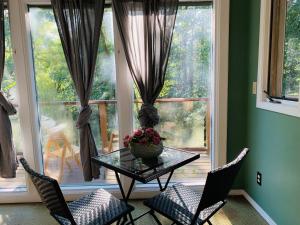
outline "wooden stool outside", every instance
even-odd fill
[[[109,153],[113,151],[113,145],[114,143],[118,143],[119,141],[119,135],[112,132],[110,136],[109,142],[108,142],[107,146],[104,146],[103,148],[103,152],[105,153]]]
[[[59,174],[57,180],[61,183],[63,176],[65,163],[67,165],[70,171],[73,171],[69,162],[70,160],[74,160],[80,169],[81,168],[80,157],[80,150],[78,146],[71,145],[70,141],[68,139],[64,133],[62,129],[57,128],[53,128],[55,129],[50,130],[49,134],[48,139],[45,146],[45,174],[47,174],[51,176],[48,169],[49,161],[50,158],[55,158],[60,159]]]

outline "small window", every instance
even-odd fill
[[[270,37],[270,44],[269,51],[270,57],[269,62],[268,83],[267,92],[270,97],[276,99],[281,99],[291,101],[298,101],[299,97],[300,66],[300,0],[273,0],[271,4]]]
[[[259,49],[257,88],[257,97],[256,106],[259,108],[284,114],[293,116],[300,117],[300,103],[299,99],[300,85],[299,86],[300,78],[300,0],[265,0],[261,2],[260,26]],[[252,86],[256,86],[254,82]]]

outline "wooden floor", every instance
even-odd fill
[[[175,171],[171,181],[174,182],[179,182],[183,183],[188,182],[201,182],[205,181],[208,172],[211,168],[211,161],[209,156],[204,152],[200,152],[200,159],[197,160],[185,166],[180,168]],[[64,168],[64,173],[62,178],[61,185],[74,185],[78,184],[83,185],[108,185],[117,184],[116,179],[113,171],[102,168],[101,178],[97,180],[90,182],[84,182],[82,171],[76,164],[75,162],[70,161],[71,169],[66,166]],[[13,179],[6,179],[0,178],[0,190],[5,188],[13,189],[21,187],[25,187],[25,171],[20,164],[17,171],[17,178]],[[48,172],[47,176],[48,175],[56,179],[58,178],[59,170],[59,160],[54,158],[50,159]],[[162,178],[166,179],[167,175]]]

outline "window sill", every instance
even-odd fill
[[[299,102],[295,102],[291,101],[281,100],[281,104],[273,103],[266,101],[258,101],[256,105],[257,107],[258,108],[266,110],[283,114],[291,116],[300,117],[300,111]]]
[[[15,192],[20,193],[27,192],[27,190],[28,192],[27,187],[17,187],[15,188],[0,188],[0,194],[3,193],[10,193],[8,192],[17,193]]]

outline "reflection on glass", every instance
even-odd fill
[[[8,99],[14,104],[18,111],[18,100],[16,88],[16,77],[14,67],[13,53],[12,49],[10,31],[9,21],[8,10],[4,10],[5,34],[5,62],[4,75],[2,83],[2,90],[5,94]],[[26,187],[25,179],[25,175],[23,170],[19,166],[18,168],[16,178],[12,179],[6,179],[0,178],[0,189],[3,188],[14,189],[20,187]],[[21,138],[19,118],[18,114],[10,116],[12,126],[13,138],[13,142],[17,153],[17,157],[23,156],[23,152],[21,146]]]
[[[50,8],[30,7],[29,13],[34,61],[36,85],[38,100],[44,159],[44,165],[45,173],[57,179],[64,185],[83,184],[83,178],[79,150],[79,131],[75,126],[79,109],[79,102],[68,70],[53,13]],[[115,85],[116,79],[112,19],[112,9],[105,9],[101,34],[93,88],[90,99],[91,107],[93,111],[90,121],[96,144],[100,152],[109,152],[118,148],[118,131],[117,112],[115,94]],[[94,181],[104,183],[115,183],[108,171],[101,171],[102,179]]]
[[[174,179],[182,182],[200,180],[200,178],[205,178],[206,174],[210,169],[210,119],[210,88],[212,76],[213,61],[212,56],[212,6],[209,2],[193,6],[187,6],[183,5],[179,7],[177,15],[168,65],[166,74],[165,85],[155,105],[159,111],[160,121],[156,128],[162,136],[166,138],[164,142],[165,146],[173,147],[201,153],[201,158],[191,164],[179,169],[174,175]],[[137,113],[141,105],[138,93],[135,89],[136,102],[134,111],[135,115],[135,125],[136,129],[139,125],[137,118]]]

